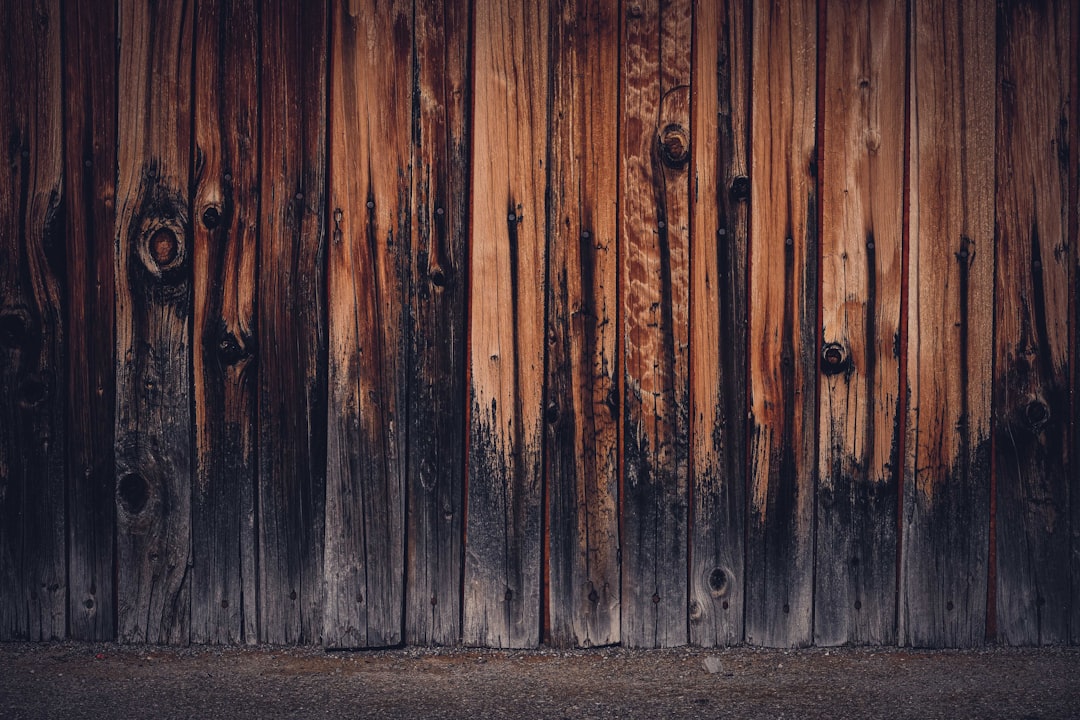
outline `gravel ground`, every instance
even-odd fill
[[[343,653],[304,648],[181,648],[61,643],[53,644],[0,644],[0,718],[554,718],[1008,718],[1019,719],[1080,718],[1080,648],[1018,649],[989,648],[972,651],[914,651],[906,649],[819,649],[788,651],[737,648],[712,651],[693,648],[645,651],[607,648],[571,652],[548,650],[509,652],[467,649],[405,649]]]

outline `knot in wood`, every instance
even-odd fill
[[[751,186],[749,178],[743,175],[733,178],[729,192],[729,196],[732,201],[744,201],[749,198]]]
[[[711,570],[708,579],[708,585],[710,590],[710,594],[715,598],[722,597],[728,593],[730,585],[729,574],[724,568],[717,567]]]
[[[117,485],[117,496],[120,506],[130,515],[138,515],[146,508],[150,495],[149,485],[142,475],[132,472],[121,476]]]
[[[1025,416],[1032,430],[1038,432],[1048,423],[1051,415],[1049,405],[1037,398],[1030,401],[1025,408]]]
[[[13,349],[23,346],[29,334],[30,320],[25,311],[13,309],[0,314],[0,346]]]
[[[222,215],[221,210],[215,206],[209,206],[204,211],[202,215],[202,221],[205,228],[212,231],[219,227]]]
[[[690,138],[687,129],[678,123],[670,123],[663,128],[658,139],[662,158],[666,166],[677,169],[684,167],[689,159]]]
[[[136,250],[141,263],[150,276],[159,281],[169,283],[177,281],[186,262],[187,252],[183,227],[184,220],[172,212],[148,217],[144,220],[138,237]]]

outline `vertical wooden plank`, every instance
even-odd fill
[[[1070,360],[1071,378],[1070,382],[1072,458],[1080,457],[1080,286],[1080,252],[1077,247],[1077,241],[1080,236],[1080,122],[1071,122],[1068,146],[1070,150],[1069,213],[1068,225],[1072,260],[1070,286]],[[1070,501],[1071,559],[1069,567],[1071,580],[1070,641],[1073,645],[1080,644],[1080,473],[1070,473],[1069,497]],[[1070,65],[1070,108],[1080,108],[1080,53],[1074,52]],[[1070,13],[1070,46],[1080,49],[1080,10]]]
[[[260,120],[261,149],[257,347],[262,348],[258,362],[258,624],[260,641],[273,643],[319,643],[322,637],[323,551],[326,480],[326,433],[327,353],[325,266],[327,231],[327,120],[328,14],[326,0],[270,0],[262,4],[260,82],[261,93]]]
[[[193,345],[196,474],[192,500],[193,571],[192,578],[191,636],[194,642],[231,644],[257,641],[255,542],[255,280],[259,207],[258,111],[259,18],[253,0],[200,0],[197,7],[194,118],[195,139],[193,249],[194,288]]]
[[[330,198],[333,224],[329,263],[329,408],[325,564],[326,584],[324,642],[329,647],[367,647],[400,644],[402,637],[404,564],[405,314],[410,233],[409,213],[411,100],[409,83],[395,81],[402,68],[412,68],[412,3],[404,0],[384,4],[369,0],[335,0],[332,6]]]
[[[176,0],[148,4],[134,0],[121,0],[119,22],[119,96],[116,264],[117,400],[116,430],[117,580],[119,636],[122,641],[186,643],[189,639],[192,462],[191,383],[191,239],[189,217],[193,3]]]
[[[910,60],[909,275],[906,391],[908,398],[898,641],[914,646],[968,646],[984,641],[989,517],[990,411],[993,345],[994,195],[994,3],[986,0],[960,4],[915,0],[912,7]]]
[[[813,519],[816,466],[817,224],[815,127],[817,40],[817,7],[808,0],[787,3],[759,0],[753,7],[752,104],[749,363],[751,408],[750,455],[751,464],[747,561],[746,638],[749,643],[773,646],[802,646],[811,642],[813,571]]]
[[[691,644],[705,646],[731,645],[742,642],[745,581],[746,425],[747,239],[749,215],[749,128],[750,10],[747,0],[696,0],[694,8],[694,47],[692,119],[692,203],[690,329],[690,363],[692,518],[689,624]]]
[[[994,343],[994,466],[996,478],[996,623],[998,641],[1008,645],[1059,644],[1069,640],[1070,582],[1066,571],[1070,556],[1069,487],[1072,469],[1069,442],[1069,300],[1070,290],[1069,195],[1070,101],[1071,17],[1075,3],[1011,0],[998,3],[996,242],[997,246]]]
[[[621,194],[620,293],[623,341],[623,397],[622,634],[623,642],[632,646],[674,646],[687,642],[687,548],[689,391],[688,386],[689,203],[691,19],[691,0],[662,3],[652,0],[634,1],[624,6],[620,123]]]
[[[469,432],[463,641],[469,644],[503,647],[534,647],[539,641],[540,607],[542,396],[544,367],[545,179],[547,169],[548,11],[527,0],[477,0],[474,7],[474,67],[469,329]]]
[[[58,1],[6,2],[0,10],[0,48],[0,132],[4,154],[3,184],[0,188],[0,639],[46,640],[63,638],[66,632],[67,598],[65,543],[65,422],[69,398],[66,390],[64,309],[63,302],[64,239],[56,219],[62,191],[63,141],[61,106],[61,15]]]
[[[822,131],[821,323],[822,327],[816,550],[814,641],[819,645],[895,643],[897,518],[900,463],[899,375],[906,75],[906,5],[900,0],[861,0],[857,2],[830,2],[826,8]]]
[[[616,259],[617,139],[618,87],[611,79],[618,71],[618,3],[579,0],[554,4],[551,20],[552,103],[550,136],[549,247],[547,390],[545,402],[546,475],[549,519],[550,617],[551,643],[563,646],[594,646],[615,643],[620,638],[618,539],[618,380],[616,372]]]
[[[117,135],[116,137],[116,3],[68,3],[63,4],[64,82],[64,192],[66,211],[67,302],[68,464],[68,602],[69,634],[73,639],[97,641],[114,639],[115,616],[113,564],[115,523],[114,432],[115,395],[114,260]]]
[[[442,0],[420,0],[415,7],[415,43],[416,65],[413,88],[412,235],[414,239],[410,281],[408,411],[407,496],[407,552],[405,642],[411,644],[452,644],[460,641],[463,556],[464,497],[466,254],[468,214],[469,4]]]

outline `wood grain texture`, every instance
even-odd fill
[[[900,0],[861,0],[857,2],[830,2],[826,8],[821,167],[821,335],[816,553],[821,557],[815,577],[814,642],[818,645],[895,643],[897,521],[900,461],[899,377],[906,79],[906,6]]]
[[[257,237],[259,214],[259,103],[257,70],[260,44],[258,11],[253,0],[199,0],[197,7],[194,111],[195,155],[193,241],[194,298],[193,351],[196,473],[192,499],[192,531],[193,549],[191,638],[193,642],[229,644],[257,642],[255,501],[256,395],[255,328]]]
[[[330,183],[332,238],[329,257],[329,388],[325,565],[326,588],[323,642],[329,647],[368,647],[394,645],[402,642],[404,575],[405,323],[408,259],[410,255],[410,83],[395,80],[400,68],[412,68],[412,3],[336,0],[332,4]]]
[[[116,456],[118,635],[122,641],[185,643],[189,641],[191,541],[191,499],[193,464],[191,396],[191,244],[189,201],[192,124],[191,112],[193,3],[172,0],[149,5],[133,0],[122,0],[119,7],[119,96],[116,266],[117,375]]]
[[[747,568],[746,641],[767,646],[801,646],[811,643],[813,572],[813,520],[816,466],[817,340],[817,225],[815,124],[817,37],[817,9],[809,0],[785,3],[762,0],[753,6],[750,276],[749,367],[751,426]]]
[[[1073,463],[1080,452],[1080,394],[1076,391],[1080,380],[1080,252],[1077,248],[1077,240],[1080,236],[1080,122],[1074,121],[1070,124],[1070,147],[1069,215],[1068,226],[1072,253],[1070,307],[1070,333],[1069,337],[1071,380],[1070,386]],[[1070,642],[1075,645],[1080,644],[1080,473],[1072,472],[1069,492],[1070,504],[1071,556],[1069,567],[1071,581]],[[1080,95],[1080,55],[1076,52],[1071,63],[1070,96],[1070,106],[1075,109]],[[1080,10],[1070,13],[1070,43],[1072,48],[1080,48]]]
[[[622,32],[620,134],[620,293],[623,365],[622,640],[629,646],[675,646],[687,642],[688,455],[689,393],[688,383],[689,209],[690,106],[691,0],[666,3],[637,1],[626,6]]]
[[[64,193],[66,213],[66,336],[68,403],[67,535],[68,549],[68,633],[72,639],[94,641],[113,640],[115,633],[115,615],[113,562],[115,525],[114,428],[115,396],[114,261],[117,130],[116,5],[112,3],[65,3],[63,7],[64,123]]]
[[[1070,14],[1076,11],[1075,3],[1010,1],[998,3],[996,241],[994,368],[994,466],[996,478],[996,640],[1009,645],[1065,644],[1069,640],[1070,583],[1066,572],[1070,557],[1069,488],[1074,450],[1069,443],[1069,303],[1072,256],[1069,250],[1069,190],[1070,114],[1069,59],[1075,56],[1070,37]]]
[[[990,417],[993,347],[994,199],[994,3],[985,0],[959,5],[918,0],[912,5],[910,62],[909,273],[906,392],[908,396],[898,640],[902,644],[920,646],[967,646],[983,642],[985,629],[989,509]]]
[[[547,170],[548,13],[528,0],[477,0],[474,6],[474,70],[469,287],[469,424],[463,641],[468,644],[501,647],[530,647],[539,642],[543,427],[545,232],[545,182]]]
[[[405,643],[450,645],[460,640],[463,560],[465,423],[465,342],[469,156],[469,4],[444,0],[422,0],[415,5],[415,71],[413,76],[412,221],[413,252],[411,260],[408,356],[408,416]]]
[[[258,359],[258,601],[260,641],[274,643],[320,643],[322,638],[323,556],[326,479],[327,369],[326,270],[327,216],[327,121],[328,11],[326,1],[274,0],[263,3],[260,78],[261,97],[260,118],[261,154],[257,346],[263,349]]]
[[[692,203],[690,328],[691,476],[692,515],[689,626],[691,644],[709,647],[742,643],[745,586],[747,267],[749,208],[749,177],[750,6],[746,0],[697,0],[694,6],[694,35],[692,129]]]
[[[610,81],[618,71],[618,3],[581,0],[554,4],[551,19],[552,104],[550,137],[549,246],[547,393],[545,401],[546,477],[548,501],[548,536],[550,639],[554,645],[586,647],[616,643],[620,637],[618,537],[618,388],[616,340],[616,272],[617,126],[611,121],[618,113],[617,84]]]
[[[0,10],[0,137],[3,143],[3,179],[0,188],[0,639],[45,641],[65,637],[67,617],[67,590],[65,544],[65,484],[66,418],[69,398],[64,357],[65,340],[63,283],[65,240],[57,217],[63,188],[63,149],[61,91],[61,18],[59,2],[38,1],[4,3]]]

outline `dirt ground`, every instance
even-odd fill
[[[551,650],[508,652],[467,649],[406,649],[344,653],[299,648],[181,648],[64,643],[56,644],[0,644],[0,718],[464,718],[816,718],[1080,718],[1080,648],[1022,649],[989,648],[973,651],[915,651],[904,649],[821,649],[785,651],[738,648],[712,651],[693,648],[652,651],[605,648],[571,652]]]

